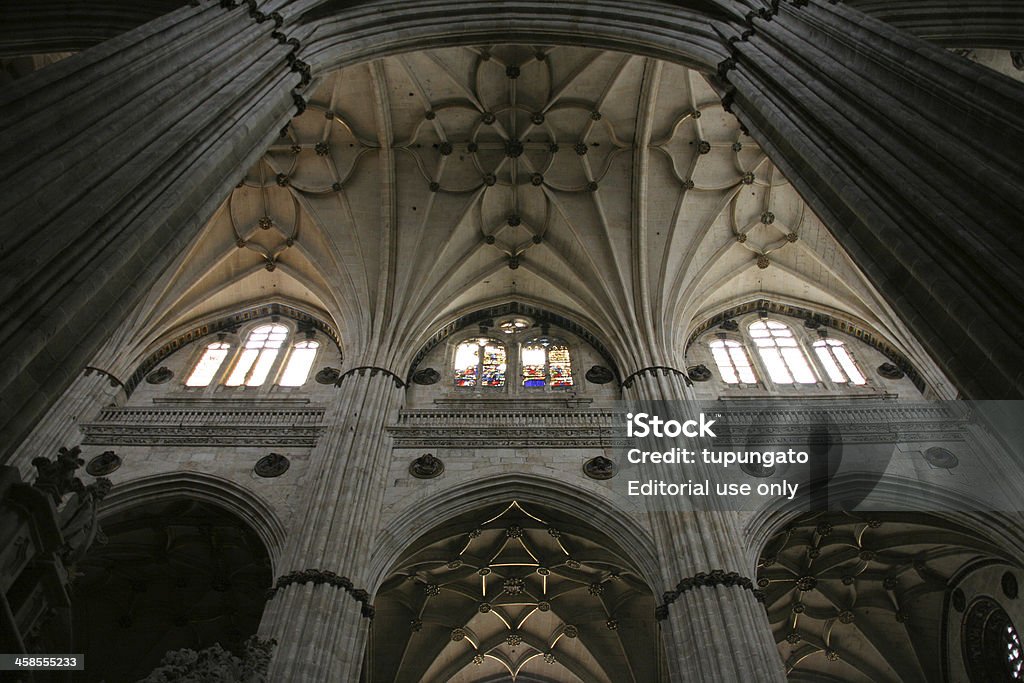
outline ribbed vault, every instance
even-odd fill
[[[232,192],[202,234],[147,302],[139,320],[158,334],[230,303],[274,294],[328,312],[338,323],[347,356],[401,368],[439,326],[468,312],[508,300],[545,305],[600,330],[621,367],[642,366],[682,352],[688,323],[723,307],[764,296],[835,311],[863,320],[915,357],[910,337],[827,230],[753,141],[744,135],[701,75],[683,67],[621,53],[579,48],[507,45],[484,48],[452,48],[400,55],[334,72],[323,79],[302,116],[296,118]]]
[[[465,516],[427,534],[404,555],[377,594],[370,655],[371,681],[472,681],[617,682],[659,680],[660,659],[653,615],[654,597],[622,551],[586,524],[514,502]]]
[[[997,560],[1007,561],[1004,552],[969,528],[922,514],[831,514],[807,515],[787,526],[766,544],[759,563],[758,584],[766,595],[765,605],[790,681],[833,681],[875,683],[886,681],[907,683],[943,680],[944,604],[964,567]]]

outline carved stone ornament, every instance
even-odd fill
[[[690,379],[696,382],[702,382],[709,381],[712,377],[712,372],[705,364],[689,367],[687,372]]]
[[[1010,572],[1005,572],[1001,578],[1001,587],[1004,594],[1007,598],[1016,599],[1019,594],[1019,586],[1016,576]]]
[[[173,378],[174,374],[170,369],[165,366],[163,366],[150,373],[146,377],[146,382],[150,384],[162,384],[168,382]]]
[[[442,474],[444,470],[444,466],[443,462],[431,453],[426,453],[415,459],[410,465],[408,470],[412,476],[419,479],[429,479],[434,478]]]
[[[290,466],[290,461],[286,456],[276,453],[271,453],[259,460],[254,467],[254,472],[259,476],[265,478],[272,478],[280,476],[286,472]]]
[[[340,370],[332,367],[325,367],[315,374],[315,381],[320,384],[333,384],[337,382],[340,377]]]
[[[615,475],[616,471],[614,462],[605,456],[597,456],[585,462],[583,468],[584,473],[590,478],[598,480],[606,480],[611,478]]]
[[[86,471],[90,476],[98,477],[107,475],[118,469],[122,463],[122,459],[113,451],[106,451],[101,454],[94,457],[90,460],[86,466]]]
[[[676,586],[674,590],[665,592],[663,596],[663,603],[656,608],[655,615],[656,619],[660,621],[668,618],[668,607],[683,594],[696,588],[720,586],[735,587],[751,591],[756,600],[762,604],[765,600],[765,594],[761,589],[757,588],[752,580],[735,572],[727,572],[723,570],[715,570],[708,572],[700,572],[693,576],[682,579]],[[798,601],[793,608],[794,612],[801,613],[804,609],[804,605]]]
[[[739,327],[738,323],[732,319],[726,319],[721,323],[720,328],[728,332],[733,332],[738,331]]]
[[[75,471],[84,464],[84,460],[79,457],[81,450],[77,446],[70,449],[61,447],[58,452],[57,458],[52,461],[44,457],[37,457],[32,460],[32,465],[37,469],[38,475],[34,483],[35,487],[50,495],[58,505],[65,495],[72,492],[83,492],[85,488],[81,480],[75,477]]]
[[[426,386],[435,384],[442,378],[439,372],[433,368],[425,368],[419,370],[413,375],[412,380],[415,384]]]
[[[878,366],[878,371],[881,376],[887,379],[897,380],[903,378],[905,374],[900,368],[893,364],[888,362]]]
[[[939,447],[928,448],[924,453],[924,458],[931,466],[942,469],[952,469],[958,466],[959,462],[957,456],[947,449]]]
[[[198,652],[190,649],[182,649],[167,652],[156,669],[141,681],[143,683],[158,683],[166,681],[232,680],[253,683],[266,680],[273,651],[277,644],[275,639],[264,640],[252,635],[244,644],[244,649],[241,658],[217,644]]]
[[[587,381],[591,383],[601,385],[611,383],[614,379],[614,373],[608,368],[603,366],[595,365],[588,370],[585,376]]]

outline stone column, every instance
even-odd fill
[[[0,97],[0,180],[6,188],[31,188],[0,193],[0,299],[3,303],[0,319],[0,429],[7,437],[0,449],[0,462],[118,326],[147,287],[189,243],[245,169],[251,165],[296,110],[294,89],[309,81],[294,53],[300,45],[280,15],[264,14],[231,1],[184,8],[11,84]]]
[[[307,478],[305,512],[290,531],[288,545],[280,562],[283,572],[264,614],[259,635],[278,640],[269,680],[322,681],[356,681],[360,677],[372,609],[367,592],[367,564],[377,531],[391,453],[391,440],[383,428],[393,420],[405,394],[394,376],[380,372],[354,370],[340,381],[337,420],[313,455],[315,462]]]
[[[78,51],[102,42],[188,4],[198,5],[198,0],[140,0],[130,3],[118,2],[114,0],[37,0],[31,3],[8,3],[0,9],[0,56],[21,56],[42,53]]]
[[[726,104],[803,195],[964,395],[971,398],[1020,398],[1024,391],[1024,317],[1024,290],[1019,286],[1024,269],[1024,246],[1017,237],[1024,212],[1024,93],[1019,84],[850,8],[825,0],[776,1],[748,15],[748,26],[723,30],[734,54],[718,66],[718,80]]]
[[[780,682],[786,679],[764,606],[759,602],[754,573],[740,528],[737,511],[726,509],[717,498],[709,496],[698,510],[685,509],[679,497],[647,498],[649,518],[662,562],[664,597],[657,615],[663,626],[668,664],[672,681],[739,681]],[[682,375],[654,371],[634,378],[632,387],[626,389],[624,398],[631,404],[671,401],[681,405],[692,398]],[[639,479],[686,480],[716,479],[711,467],[695,463],[681,468],[652,465],[641,467]]]

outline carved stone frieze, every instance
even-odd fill
[[[242,405],[232,402],[219,405],[201,401],[174,401],[149,407],[105,408],[95,421],[83,424],[84,444],[121,445],[153,445],[168,446],[191,445],[232,446],[240,445],[279,447],[314,447],[323,430],[324,408],[305,404],[262,402],[257,405]]]
[[[909,442],[966,441],[970,417],[939,403],[918,404],[889,402],[830,403],[826,406],[808,400],[805,404],[794,403],[785,407],[746,404],[728,405],[716,411],[718,438],[799,443],[814,442],[822,424],[830,424],[846,444],[859,444]],[[386,428],[399,448],[471,447],[476,448],[541,447],[551,448],[622,447],[631,443],[625,436],[625,414],[612,410],[577,409],[543,410],[473,410],[411,409],[402,411],[397,422]]]

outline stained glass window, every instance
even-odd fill
[[[848,383],[854,385],[866,385],[866,379],[843,342],[831,339],[823,339],[813,344],[814,350],[830,378],[835,383]]]
[[[301,386],[305,384],[319,348],[319,343],[312,340],[306,340],[296,343],[293,347],[279,382],[280,386]]]
[[[251,332],[235,365],[225,384],[229,386],[261,386],[266,379],[281,348],[288,336],[288,329],[281,325],[272,324],[258,327]]]
[[[525,343],[521,352],[522,381],[524,387],[536,387],[567,388],[573,386],[570,352],[566,344],[544,338]]]
[[[546,361],[547,355],[545,347],[538,344],[529,344],[522,347],[521,361],[522,365],[523,386],[528,387],[542,387],[546,386]]]
[[[548,358],[550,381],[553,388],[569,387],[573,386],[573,379],[571,369],[570,353],[567,346],[555,344],[548,348]]]
[[[480,338],[464,342],[456,348],[454,367],[454,381],[456,387],[483,387],[492,388],[505,386],[507,365],[505,345],[492,339]]]
[[[711,342],[710,347],[720,375],[727,384],[756,384],[757,381],[747,351],[740,341],[719,339]]]
[[[499,342],[489,341],[481,346],[482,358],[481,384],[485,387],[504,387],[507,367],[505,346]]]
[[[199,361],[186,381],[186,386],[193,387],[204,387],[209,385],[224,361],[232,345],[225,342],[217,342],[208,345]]]
[[[749,328],[749,333],[767,370],[770,377],[775,384],[815,384],[817,379],[805,355],[791,329],[783,323],[772,320],[764,320],[753,323]]]
[[[455,379],[455,387],[476,387],[479,359],[479,353],[480,347],[476,340],[459,344],[456,350],[454,367]]]

